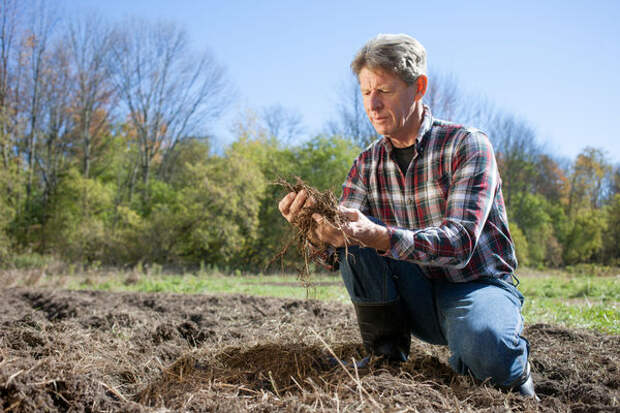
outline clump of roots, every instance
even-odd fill
[[[338,202],[334,194],[330,191],[321,191],[304,183],[301,178],[297,177],[294,185],[281,178],[277,180],[274,184],[282,186],[289,192],[293,192],[297,193],[304,189],[308,197],[314,201],[312,204],[304,206],[292,223],[294,231],[294,237],[270,263],[282,258],[290,246],[295,243],[304,261],[304,265],[299,271],[299,275],[301,280],[305,286],[309,286],[309,263],[329,247],[329,245],[318,240],[315,235],[315,231],[318,225],[312,216],[315,214],[321,215],[325,221],[341,232],[347,245],[348,239],[343,230],[344,225],[350,220],[343,213],[338,210]]]

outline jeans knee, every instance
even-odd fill
[[[471,372],[477,379],[484,380],[490,379],[494,384],[503,385],[514,382],[522,373],[527,361],[527,342],[519,336],[513,337],[500,334],[492,328],[482,328],[462,335],[458,343],[452,346],[452,355],[450,362],[453,368],[461,374]]]

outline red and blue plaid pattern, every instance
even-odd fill
[[[487,136],[480,131],[432,118],[429,108],[425,107],[424,116],[417,139],[416,152],[405,176],[390,155],[393,147],[389,139],[381,138],[361,153],[355,161],[343,186],[341,204],[350,208],[357,208],[366,215],[378,218],[387,225],[392,246],[385,256],[417,263],[429,278],[447,280],[453,282],[466,282],[484,277],[511,278],[517,266],[517,262],[501,191],[501,183],[492,146]]]

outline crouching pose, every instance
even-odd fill
[[[350,220],[344,230],[348,239],[348,254],[345,258],[343,234],[319,215],[313,215],[317,225],[314,237],[332,246],[321,253],[323,264],[339,269],[355,309],[364,346],[370,353],[395,361],[405,361],[409,354],[411,335],[430,343],[450,346],[450,365],[459,374],[470,374],[481,380],[489,379],[497,386],[535,397],[528,360],[528,341],[521,336],[523,327],[521,311],[523,297],[512,282],[517,263],[501,191],[501,183],[493,149],[487,136],[481,131],[433,118],[430,108],[421,103],[427,88],[425,48],[408,35],[378,35],[361,48],[350,66],[358,78],[366,113],[380,137],[356,158],[344,183],[340,207]],[[291,223],[302,208],[312,202],[304,191],[290,193],[278,203],[282,215]]]

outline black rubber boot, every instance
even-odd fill
[[[363,344],[366,350],[372,355],[377,356],[381,356],[391,362],[405,362],[409,356],[411,336],[409,327],[399,299],[391,302],[378,304],[354,303]]]
[[[523,373],[515,382],[515,383],[506,387],[500,387],[506,391],[518,391],[522,395],[528,397],[534,398],[538,403],[540,400],[538,396],[537,396],[535,392],[533,380],[531,374],[531,370],[529,362],[527,362]]]
[[[538,397],[535,392],[529,361],[526,365],[526,367],[520,383],[518,386],[518,390],[520,394],[525,396],[534,398],[536,401],[540,401],[539,397]]]

